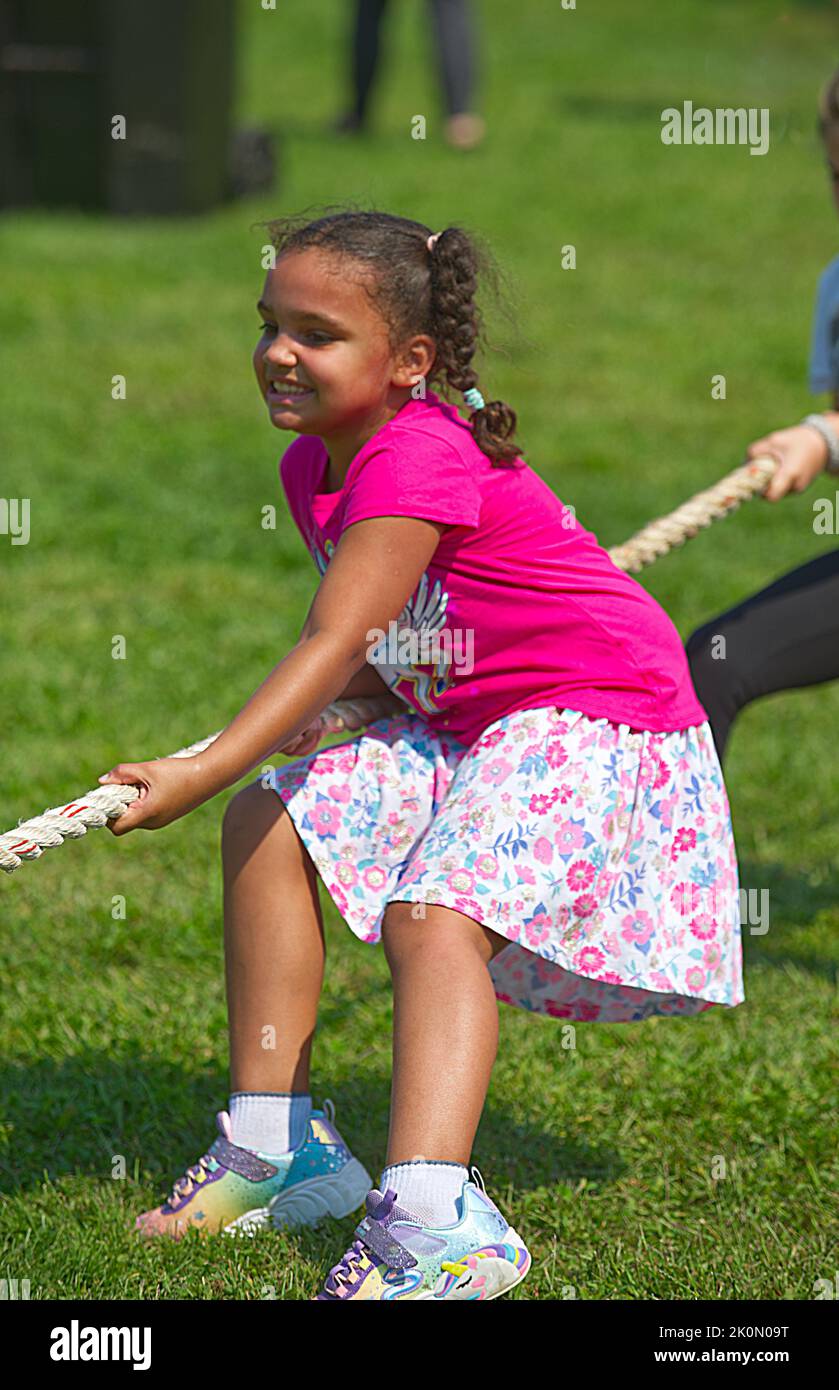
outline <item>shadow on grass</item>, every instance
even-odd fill
[[[0,1154],[0,1185],[6,1195],[21,1195],[48,1177],[53,1182],[70,1175],[88,1174],[98,1180],[111,1179],[119,1157],[129,1178],[156,1187],[163,1202],[174,1181],[208,1149],[215,1135],[214,1113],[227,1104],[228,1078],[220,1069],[186,1076],[176,1065],[157,1059],[110,1058],[91,1053],[61,1062],[48,1059],[32,1064],[6,1063],[0,1074],[6,1102],[4,1120],[8,1137]],[[616,1178],[624,1169],[613,1150],[557,1139],[537,1125],[511,1125],[506,1107],[490,1093],[481,1121],[472,1160],[496,1189],[513,1180],[520,1189]],[[385,1159],[389,1108],[390,1077],[371,1070],[358,1080],[350,1078],[315,1088],[314,1107],[320,1109],[327,1094],[335,1104],[335,1121],[345,1141],[377,1182]]]
[[[793,966],[836,983],[837,977],[837,957],[821,954],[803,935],[822,915],[833,914],[839,918],[835,878],[832,874],[822,883],[815,883],[803,875],[792,874],[781,864],[758,863],[740,860],[740,881],[742,890],[768,893],[768,913],[763,922],[743,923],[742,934],[745,961],[752,964],[761,963],[781,969]],[[761,929],[768,921],[768,930]],[[753,934],[751,924],[758,928]]]

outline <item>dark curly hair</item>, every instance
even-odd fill
[[[454,225],[442,230],[430,253],[426,244],[434,230],[420,222],[380,211],[343,208],[309,221],[306,213],[271,220],[257,225],[266,229],[277,255],[316,247],[349,258],[368,269],[362,284],[387,326],[389,340],[392,350],[412,334],[428,334],[435,342],[436,358],[427,376],[428,385],[445,378],[439,394],[448,400],[448,391],[465,392],[478,386],[479,376],[472,364],[482,333],[483,319],[475,300],[479,276],[489,281],[497,293],[498,270],[490,253],[477,237]],[[514,440],[517,418],[513,409],[501,400],[490,400],[469,415],[475,441],[496,466],[512,466],[523,454]]]
[[[817,124],[818,132],[823,140],[839,131],[839,69],[837,69],[823,87],[820,93]]]

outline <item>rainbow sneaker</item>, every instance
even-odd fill
[[[452,1226],[428,1227],[407,1209],[396,1204],[397,1191],[372,1189],[366,1197],[366,1214],[355,1230],[356,1239],[342,1260],[331,1269],[322,1291],[312,1300],[335,1301],[354,1298],[375,1300],[416,1299],[487,1300],[500,1296],[521,1282],[530,1268],[531,1257],[523,1241],[487,1195],[479,1170],[472,1168],[480,1182],[465,1181],[458,1202],[459,1218]]]
[[[348,1149],[334,1124],[334,1104],[327,1098],[323,1111],[311,1111],[306,1139],[298,1148],[278,1157],[234,1145],[229,1115],[223,1110],[216,1115],[219,1134],[208,1151],[175,1184],[169,1197],[160,1207],[137,1216],[134,1229],[143,1236],[164,1235],[180,1238],[191,1226],[208,1231],[254,1234],[255,1229],[273,1224],[278,1227],[315,1225],[323,1216],[344,1217],[362,1204],[371,1184],[370,1175]]]

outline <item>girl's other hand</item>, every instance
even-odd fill
[[[288,756],[304,756],[316,749],[324,735],[324,726],[322,717],[318,716],[309,727],[288,743],[278,748],[276,752]]]
[[[140,796],[129,804],[121,816],[106,821],[107,828],[117,837],[137,828],[155,829],[162,828],[183,816],[206,799],[200,780],[200,765],[198,757],[182,758],[165,758],[139,763],[120,763],[99,778],[100,784],[132,784],[138,786]]]
[[[791,492],[803,492],[824,468],[828,455],[827,445],[816,430],[805,424],[775,431],[749,445],[746,454],[747,460],[767,455],[778,459],[779,466],[763,495],[770,501],[775,501]]]

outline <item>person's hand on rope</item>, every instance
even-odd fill
[[[106,820],[107,828],[117,837],[137,828],[156,829],[165,827],[194,809],[207,798],[200,777],[200,757],[169,758],[138,763],[120,763],[98,779],[100,784],[129,784],[138,786],[139,795],[118,818]]]
[[[779,466],[763,495],[768,501],[776,501],[791,492],[803,492],[824,468],[828,455],[827,445],[816,430],[806,425],[798,425],[775,431],[749,445],[746,454],[747,459],[769,456],[779,460]]]

